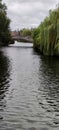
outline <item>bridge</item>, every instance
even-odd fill
[[[33,39],[27,36],[28,37],[18,36],[14,36],[11,38],[15,41],[26,42],[33,43]]]

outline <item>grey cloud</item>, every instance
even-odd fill
[[[3,2],[5,2],[8,8],[8,9],[7,13],[11,20],[11,28],[14,29],[18,29],[19,28],[20,29],[24,27],[35,27],[39,25],[41,21],[45,18],[46,15],[47,17],[49,9],[55,8],[56,6],[57,3],[58,5],[58,0],[13,0],[15,1],[9,0],[3,0]]]

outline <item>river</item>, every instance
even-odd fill
[[[59,58],[53,57],[47,57],[39,55],[37,52],[35,52],[32,46],[32,44],[24,43],[25,44],[18,43],[18,45],[17,42],[15,44],[8,47],[4,47],[0,48],[0,130],[59,130]]]

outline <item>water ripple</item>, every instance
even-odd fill
[[[34,52],[33,48],[20,48],[20,45],[18,49],[18,47],[11,47],[1,48],[0,55],[0,129],[3,130],[59,130],[59,59],[44,57],[39,55],[35,52]]]

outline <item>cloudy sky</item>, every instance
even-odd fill
[[[42,20],[43,22],[43,20],[48,14],[49,9],[54,9],[58,3],[59,0],[13,0],[15,1],[11,0],[3,0],[4,3],[6,3],[8,9],[7,12],[8,17],[11,19],[11,23],[10,25],[12,30],[16,30],[24,28],[24,27],[27,28],[35,27],[39,25]]]

